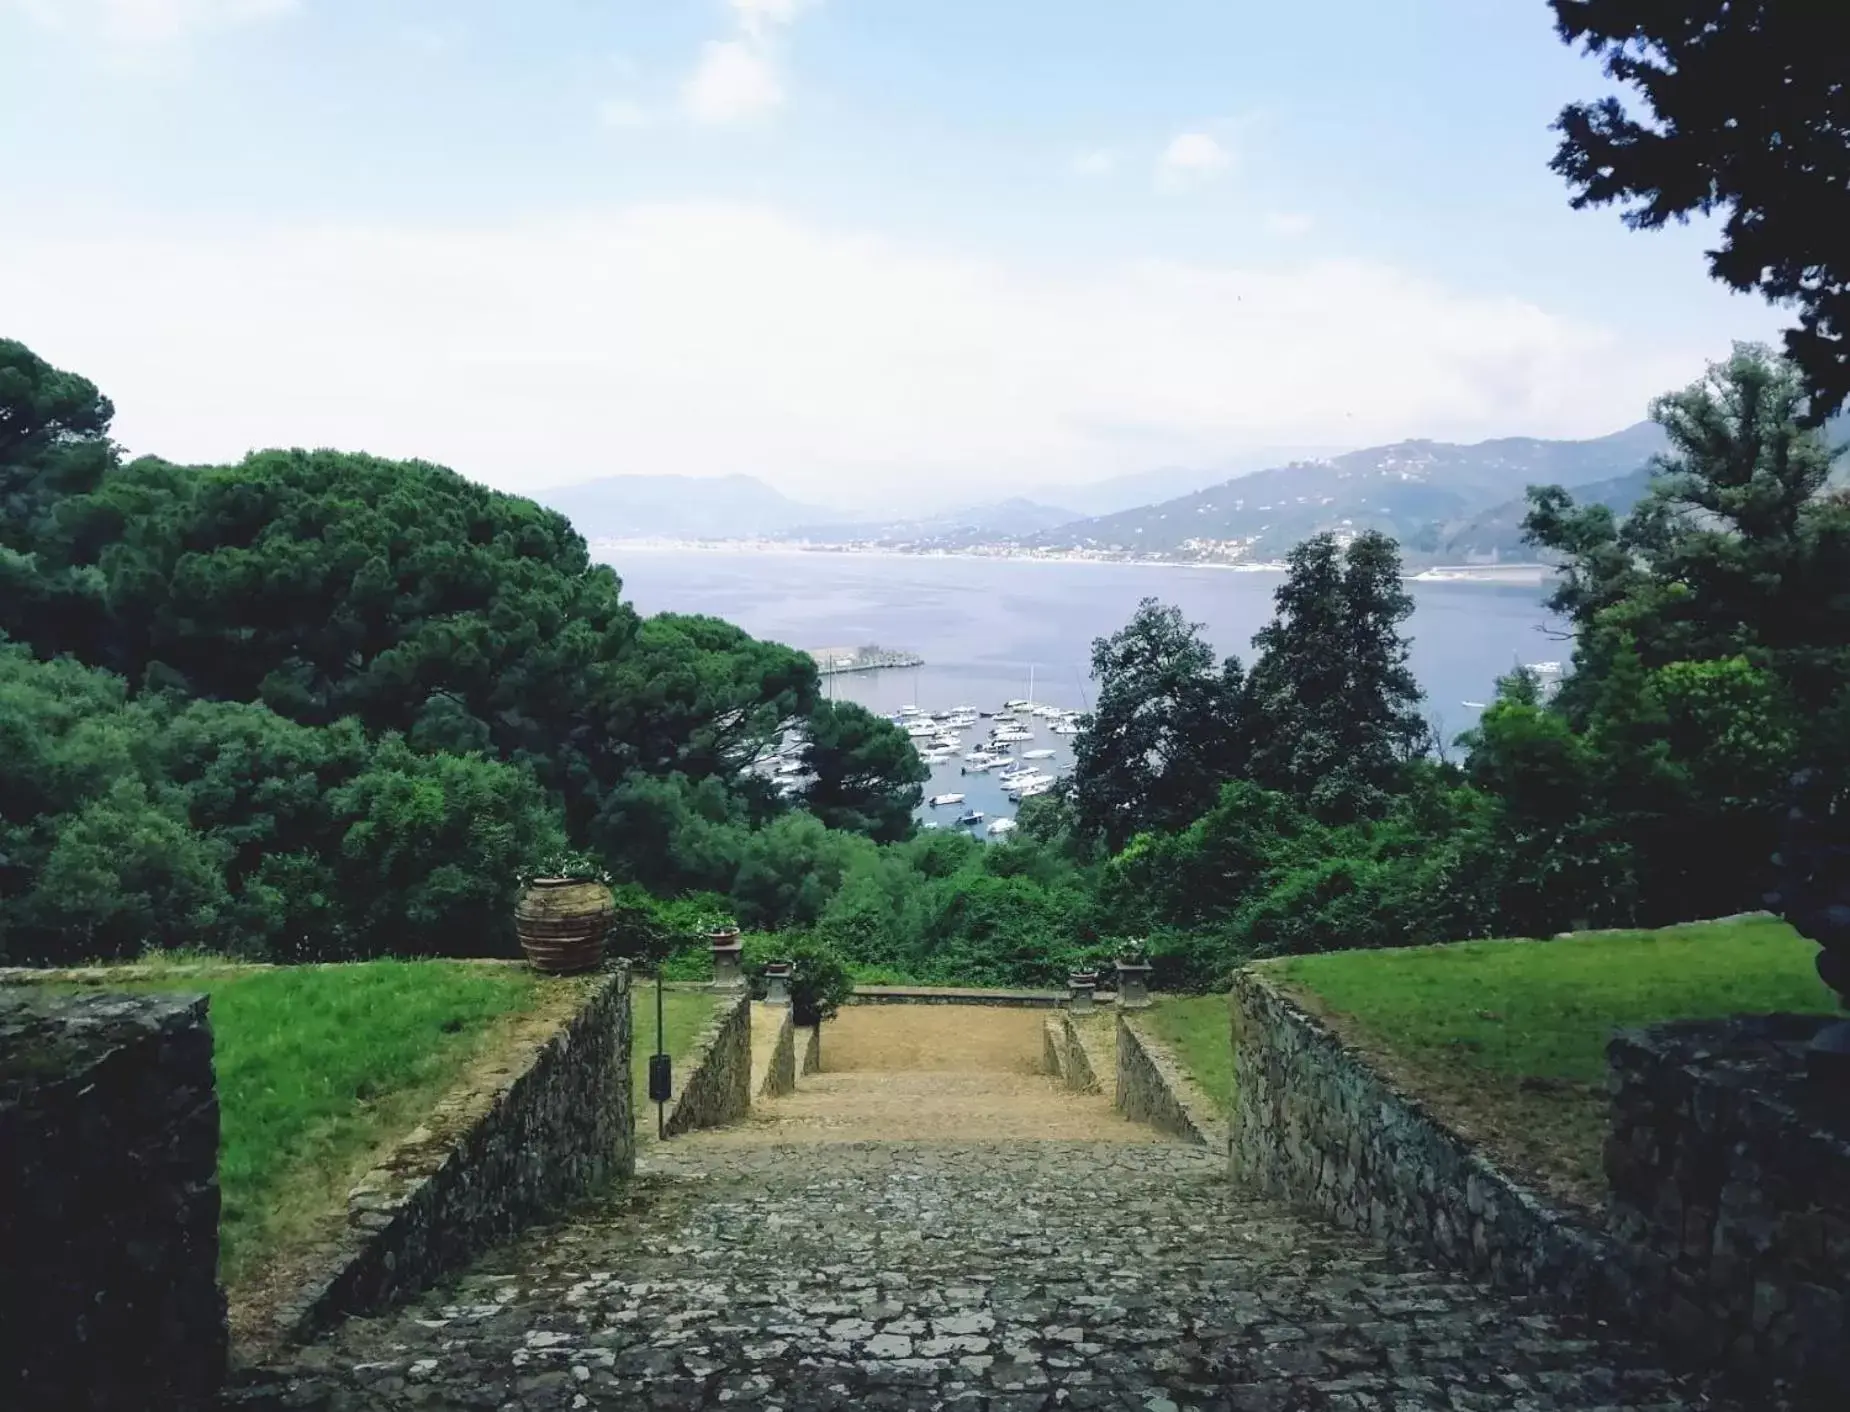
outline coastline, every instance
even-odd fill
[[[1033,553],[937,550],[913,551],[895,548],[754,539],[708,540],[601,538],[588,541],[593,557],[600,560],[608,553],[692,553],[782,555],[786,556],[817,555],[898,560],[939,559],[1032,564],[1074,564],[1181,569],[1201,569],[1227,572],[1283,574],[1288,566],[1280,561],[1229,562],[1219,561],[1188,561],[1064,551]],[[1519,587],[1544,587],[1556,572],[1553,566],[1537,563],[1520,564],[1448,565],[1430,566],[1402,575],[1404,581]]]

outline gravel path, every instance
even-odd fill
[[[241,1406],[385,1409],[848,1408],[1248,1410],[1492,1409],[1691,1408],[1711,1405],[1630,1349],[1564,1326],[1525,1302],[1494,1295],[1237,1192],[1224,1176],[1224,1155],[1169,1143],[1115,1118],[1103,1100],[1071,1096],[1012,1068],[1014,1049],[996,1040],[997,1067],[929,1070],[862,1069],[805,1080],[805,1091],[771,1105],[772,1121],[647,1147],[638,1179],[568,1220],[501,1248],[455,1285],[383,1320],[358,1320],[234,1400]],[[987,1104],[992,1140],[945,1140],[951,1115]],[[933,1141],[850,1141],[882,1126],[888,1138],[910,1125]],[[842,1063],[858,1051],[838,1042],[827,1057]]]

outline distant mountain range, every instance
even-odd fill
[[[1015,538],[1033,535],[1082,518],[1078,513],[1023,498],[1011,499],[930,516],[882,521],[837,521],[796,527],[788,534],[790,538],[826,543],[877,542],[898,543],[961,537],[977,540],[989,537]]]
[[[790,499],[761,480],[751,476],[697,477],[674,475],[638,475],[611,477],[535,492],[533,499],[566,515],[586,539],[661,538],[712,539],[751,539],[786,535],[801,525],[825,523],[842,518],[829,510]]]
[[[754,477],[625,476],[557,488],[534,497],[568,515],[587,538],[783,539],[833,545],[870,545],[910,551],[1087,556],[1229,563],[1278,561],[1293,545],[1318,532],[1380,530],[1398,538],[1410,565],[1533,562],[1537,554],[1520,536],[1529,485],[1559,483],[1579,499],[1628,512],[1650,485],[1652,459],[1667,447],[1661,427],[1642,422],[1610,435],[1580,442],[1508,437],[1469,445],[1411,440],[1235,474],[1203,487],[1200,478],[1213,472],[1169,467],[1086,486],[1060,486],[1061,499],[1017,497],[950,512],[869,520],[797,502]],[[1108,512],[1090,508],[1166,488],[1170,495]],[[1838,442],[1850,436],[1850,418],[1840,418],[1826,430]]]
[[[1331,458],[1299,462],[1235,478],[1190,495],[1116,514],[1079,521],[1026,539],[1023,548],[1117,553],[1206,561],[1263,561],[1281,559],[1291,546],[1318,532],[1380,530],[1400,539],[1411,555],[1432,553],[1488,511],[1504,516],[1529,484],[1554,483],[1575,487],[1633,475],[1665,444],[1660,427],[1644,423],[1590,442],[1512,438],[1467,445],[1418,440],[1351,452]]]

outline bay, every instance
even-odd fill
[[[870,554],[674,549],[620,545],[603,547],[638,611],[710,614],[736,623],[755,636],[806,649],[878,645],[924,657],[921,668],[835,676],[827,683],[833,694],[886,714],[911,703],[931,711],[966,704],[993,712],[1005,699],[1024,698],[1082,711],[1094,700],[1088,665],[1092,641],[1122,628],[1145,596],[1177,605],[1218,652],[1252,661],[1251,638],[1270,618],[1280,574],[1160,565]],[[1448,581],[1409,583],[1417,608],[1406,629],[1412,639],[1411,666],[1427,695],[1426,712],[1447,740],[1473,724],[1497,677],[1516,663],[1563,660],[1569,651],[1538,587]],[[936,767],[926,794],[961,793],[990,820],[1014,814],[1003,788],[987,775],[961,775],[956,761]],[[1025,748],[1056,749],[1051,765],[1070,765],[1070,738],[1050,736],[1045,722],[1036,722],[1036,739]],[[924,806],[920,816],[949,824],[959,809]]]

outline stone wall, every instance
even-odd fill
[[[194,995],[54,994],[7,989],[0,998],[0,1408],[154,1409],[201,1406],[215,1395],[224,1373],[227,1345],[224,1302],[217,1284],[219,1200],[216,1171],[219,1122],[205,997]]]
[[[880,1004],[913,1004],[978,1005],[1025,1008],[1055,1008],[1066,999],[1065,991],[1012,990],[948,987],[857,986],[846,1003],[857,1005]]]
[[[798,1057],[798,1077],[804,1076],[819,1071],[821,1064],[820,1024],[799,1028],[797,1041]]]
[[[316,1276],[279,1311],[279,1333],[305,1338],[347,1313],[374,1311],[428,1285],[493,1242],[635,1167],[630,1068],[631,1023],[628,967],[621,965],[584,983],[584,999],[568,1017],[521,1039],[491,1074],[477,1076],[444,1099],[428,1120],[399,1143],[350,1193],[347,1232],[315,1258]]]
[[[1850,1396],[1850,1110],[1827,1106],[1805,1078],[1801,1047],[1822,1023],[1815,1017],[1776,1016],[1744,1021],[1682,1023],[1616,1037],[1610,1045],[1615,1117],[1606,1150],[1610,1227],[1628,1249],[1627,1291],[1641,1319],[1687,1360],[1721,1364],[1758,1381],[1784,1379],[1806,1394]]]
[[[1536,1197],[1347,1049],[1332,1032],[1279,991],[1256,966],[1237,973],[1233,993],[1237,1094],[1230,1146],[1232,1175],[1268,1195],[1311,1208],[1340,1225],[1419,1249],[1431,1259],[1509,1289],[1547,1295],[1584,1312],[1607,1316],[1624,1314],[1620,1291],[1607,1276],[1619,1252],[1603,1233]]]
[[[791,1005],[753,1002],[751,1008],[751,1042],[752,1048],[751,1101],[792,1093],[797,1085],[795,1029]]]
[[[1116,1015],[1116,1068],[1115,1107],[1128,1118],[1149,1124],[1200,1146],[1220,1147],[1225,1140],[1225,1129],[1214,1106],[1163,1045],[1126,1011]]]
[[[716,1127],[745,1118],[749,1111],[752,1093],[751,1000],[744,994],[723,1002],[690,1051],[682,1079],[666,1112],[664,1134],[671,1137],[696,1128]]]
[[[1045,1021],[1044,1067],[1070,1090],[1086,1093],[1099,1093],[1102,1089],[1101,1075],[1111,1074],[1114,1068],[1110,1051],[1110,1020],[1108,1016],[1095,1016],[1089,1019],[1076,1017],[1064,1010]]]

